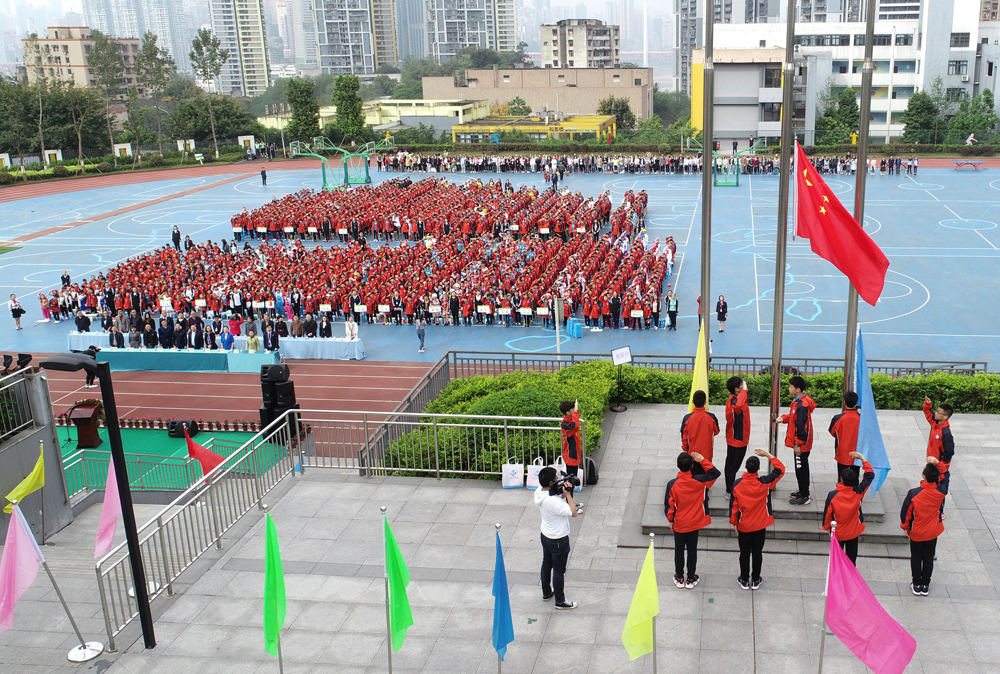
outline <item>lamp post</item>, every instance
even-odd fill
[[[76,372],[83,370],[99,379],[106,418],[106,422],[120,499],[123,524],[126,536],[133,582],[133,586],[146,649],[153,649],[156,645],[153,623],[149,604],[148,589],[136,525],[134,512],[111,377],[110,363],[101,362],[82,354],[56,355],[40,362],[42,369],[57,371]]]

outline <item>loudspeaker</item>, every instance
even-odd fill
[[[261,383],[263,402],[264,406],[272,408],[277,405],[277,395],[276,388],[278,384],[268,381],[262,381]]]
[[[172,438],[180,438],[184,437],[184,430],[186,426],[190,437],[195,436],[198,432],[198,427],[194,420],[170,420],[168,428],[168,436]]]
[[[294,385],[293,381],[286,381],[274,385],[276,392],[276,404],[278,408],[286,409],[296,404],[295,398]]]
[[[289,369],[288,364],[271,364],[261,365],[261,382],[273,382],[278,383],[287,381],[289,378]]]
[[[263,405],[259,409],[261,427],[265,428],[270,425],[278,414],[274,408]]]

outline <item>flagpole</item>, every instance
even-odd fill
[[[283,674],[283,661],[281,648],[280,641],[280,629],[279,629],[276,636],[276,641],[277,651],[279,666],[279,674]]]
[[[778,212],[776,235],[774,302],[772,337],[772,362],[771,369],[772,379],[770,407],[769,453],[777,456],[778,438],[777,424],[781,390],[781,361],[783,341],[783,330],[789,186],[792,173],[792,147],[794,143],[793,126],[793,93],[795,70],[795,54],[794,47],[796,0],[788,0],[785,54],[783,69],[783,90],[781,114],[782,126],[781,131]]]
[[[824,609],[823,618],[821,624],[822,629],[819,659],[818,674],[822,674],[825,646],[825,639],[827,630],[825,617],[828,603],[828,592],[830,572],[830,565],[832,562],[832,556],[828,561],[828,568],[824,592]],[[831,523],[831,539],[835,534],[836,522],[834,519]]]
[[[653,674],[658,674],[657,659],[656,634],[655,619],[655,615],[651,617],[651,621],[653,640],[652,660],[653,664]],[[650,539],[650,543],[655,555],[655,533],[651,532],[649,535]]]
[[[41,507],[40,506],[41,522],[41,538],[42,536],[41,544],[44,545],[46,537],[44,513],[44,482],[40,489]],[[44,471],[44,442],[40,439],[40,453],[43,466]]]
[[[388,673],[392,674],[392,635],[391,628],[389,583],[387,569],[387,559],[386,557],[384,569],[384,580],[385,598],[386,616],[387,638]],[[383,551],[385,556],[386,539],[385,541],[385,530],[386,506],[381,506],[380,510],[383,515],[384,520],[383,525]]]
[[[498,674],[502,674],[502,659],[500,656],[499,651],[497,654],[498,662],[497,660],[498,668]],[[495,528],[498,536],[501,528],[501,523],[496,523]]]
[[[861,93],[857,161],[854,217],[860,225],[864,227],[864,207],[866,187],[872,92],[874,67],[873,58],[874,27],[875,19],[875,2],[868,1],[865,40],[865,52]],[[849,292],[844,367],[844,393],[852,389],[855,365],[855,344],[858,322],[858,293],[854,285],[850,284]],[[891,108],[886,114],[891,118]]]
[[[706,324],[709,318],[710,296],[712,188],[714,157],[714,84],[715,80],[714,61],[714,5],[708,5],[705,10],[704,28],[705,32],[704,47],[703,80],[704,87],[703,98],[703,129],[702,196],[701,267],[701,304],[700,311],[702,322]],[[708,369],[709,337],[709,330],[705,329],[701,336],[706,356],[704,367]]]

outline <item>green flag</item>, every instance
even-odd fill
[[[654,568],[653,545],[650,544],[640,575],[622,635],[622,640],[631,660],[653,651],[655,640],[653,625],[653,618],[659,613],[658,592]]]
[[[276,529],[269,512],[266,516],[265,571],[265,581],[263,611],[263,618],[265,645],[265,649],[269,654],[277,656],[280,631],[284,626],[286,615],[286,596],[284,579]]]
[[[389,587],[390,628],[393,651],[397,651],[402,647],[408,628],[414,624],[406,589],[410,581],[410,576],[407,567],[386,517],[384,520],[385,556],[386,562],[385,572]]]

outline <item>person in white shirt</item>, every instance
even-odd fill
[[[349,314],[347,323],[345,324],[346,330],[346,334],[345,332],[346,339],[351,340],[358,338],[358,324],[354,320],[353,315]]]
[[[555,596],[555,609],[566,610],[576,609],[577,604],[566,600],[564,590],[564,578],[570,550],[569,536],[570,532],[569,517],[576,517],[579,513],[578,508],[573,499],[573,485],[565,485],[561,495],[550,495],[549,488],[557,479],[556,469],[546,466],[538,474],[540,488],[536,490],[534,500],[541,513],[541,543],[543,550],[543,560],[541,568],[541,582],[544,602]]]

